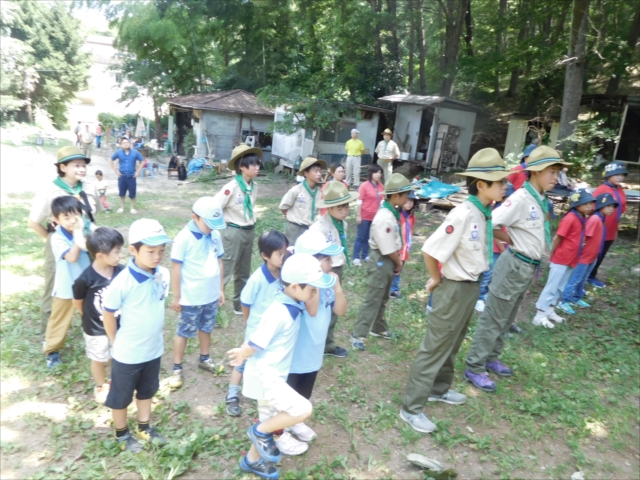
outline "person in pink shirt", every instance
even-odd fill
[[[337,162],[331,164],[329,168],[330,179],[322,186],[322,196],[324,199],[324,192],[325,188],[329,183],[331,181],[337,181],[342,182],[349,189],[349,184],[344,180],[346,173],[343,165]],[[328,209],[321,209],[321,215],[325,215]]]
[[[368,180],[359,187],[359,198],[357,202],[357,208],[356,219],[358,227],[356,239],[354,244],[353,261],[353,266],[362,266],[362,260],[367,261],[369,252],[369,240],[370,228],[376,213],[384,199],[384,181],[382,169],[378,164],[373,164],[369,166],[367,174]]]

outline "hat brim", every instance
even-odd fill
[[[316,160],[308,165],[309,166],[304,166],[304,162],[300,169],[297,173],[297,175],[302,176],[304,175],[304,171],[312,166],[316,164],[320,164],[323,169],[327,169],[327,165],[326,161],[319,159],[314,159]]]
[[[253,154],[257,155],[259,159],[262,159],[263,153],[261,149],[257,147],[252,147],[232,157],[227,164],[227,168],[230,170],[236,170],[235,165],[236,161],[241,158],[247,155]]]
[[[330,247],[328,247],[320,252],[318,252],[318,254],[330,256],[334,256],[342,254],[344,252],[344,248],[341,246],[332,243]]]
[[[85,160],[88,165],[91,161],[91,159],[81,154],[75,154],[77,155],[72,155],[64,158],[59,161],[54,163],[54,165],[66,164],[67,163],[74,160]]]
[[[565,166],[569,167],[573,165],[572,163],[562,161],[561,159],[553,158],[549,158],[543,159],[538,160],[532,165],[528,164],[524,169],[526,171],[541,171],[550,166],[554,165],[558,165]]]
[[[158,236],[146,238],[140,241],[142,244],[150,246],[158,246],[173,242],[171,238],[166,235],[160,235]]]
[[[479,180],[492,181],[497,181],[502,180],[509,176],[513,172],[504,171],[482,172],[467,172],[463,172],[455,173],[456,176],[471,177]]]
[[[213,220],[202,217],[208,227],[214,230],[221,230],[226,228],[226,223],[223,219]]]
[[[590,203],[596,203],[596,202],[595,198],[594,198],[590,200],[586,200],[575,202],[570,203],[570,208],[576,208],[583,205]]]
[[[319,279],[312,281],[308,282],[308,284],[317,288],[330,288],[334,286],[336,282],[336,278],[334,276],[324,273]]]
[[[606,173],[608,174],[604,176],[605,179],[616,175],[622,175],[627,176],[628,174],[629,173],[625,170],[627,169],[621,169],[617,171],[615,171],[615,170],[610,173]]]
[[[613,200],[607,201],[607,202],[603,204],[598,204],[596,201],[596,207],[595,209],[596,211],[611,205],[615,206],[616,208],[620,205],[616,201],[612,199]]]
[[[329,200],[323,199],[317,202],[317,208],[329,208],[349,203],[356,201],[359,197],[359,192],[350,192],[347,196],[334,200]]]
[[[422,186],[416,186],[412,184],[406,186],[399,189],[384,190],[383,195],[389,195],[397,193],[401,194],[407,192],[420,190]]]

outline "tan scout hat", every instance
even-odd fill
[[[418,190],[420,187],[411,184],[411,183],[403,174],[395,173],[390,176],[385,185],[384,195],[390,195],[396,193],[400,193],[409,192],[413,190]]]
[[[383,131],[383,135],[388,134],[392,136],[393,136],[393,132],[388,128],[387,128]]]
[[[320,164],[321,168],[326,169],[327,165],[325,161],[314,157],[306,157],[303,161],[298,172],[297,171],[297,175],[303,176],[304,175],[304,171],[310,167],[315,164]]]
[[[562,160],[558,152],[550,147],[546,146],[541,146],[533,150],[526,161],[526,166],[524,170],[529,171],[541,171],[554,164],[566,166],[572,166],[572,164]]]
[[[88,165],[91,159],[84,155],[81,150],[77,147],[73,146],[67,146],[59,149],[57,153],[57,161],[54,163],[55,165],[64,164],[77,159],[85,160]]]
[[[329,208],[353,202],[359,197],[359,193],[355,192],[350,193],[347,188],[342,182],[336,181],[332,181],[327,184],[324,190],[324,198],[317,203],[317,208]]]
[[[486,148],[480,150],[473,155],[469,162],[465,171],[455,174],[459,176],[472,177],[481,180],[492,181],[498,181],[507,177],[511,173],[506,170],[506,165],[503,159],[498,152],[498,151],[492,148]]]
[[[229,170],[236,170],[236,161],[247,155],[253,154],[257,156],[262,160],[263,153],[261,149],[257,147],[250,147],[244,144],[238,146],[233,149],[231,158],[228,163],[227,166]]]

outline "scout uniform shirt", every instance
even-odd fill
[[[309,226],[318,218],[318,212],[316,207],[315,217],[312,221],[312,197],[306,189],[302,182],[289,190],[283,197],[279,206],[280,210],[287,210],[286,219],[290,222],[298,225]],[[322,196],[321,190],[317,184],[316,186],[315,201],[316,205],[321,200]]]
[[[450,212],[434,234],[429,237],[423,246],[422,251],[442,263],[442,275],[449,280],[456,281],[469,281],[476,282],[481,274],[489,269],[486,223],[485,215],[470,202],[464,202]]]
[[[53,218],[51,212],[51,204],[54,199],[61,196],[70,194],[51,182],[49,182],[34,199],[29,215],[29,219],[36,223],[41,224],[46,220],[48,224],[53,222]],[[99,197],[96,187],[93,183],[82,180],[82,190],[86,193],[91,209],[92,214],[103,210],[102,203],[98,201]],[[82,197],[78,198],[82,203]]]
[[[244,205],[244,201],[245,195],[242,191],[237,181],[233,179],[222,187],[222,188],[214,197],[215,203],[223,209],[223,214],[225,221],[233,226],[234,224],[241,227],[250,227],[256,224],[256,217],[255,208],[257,196],[257,184],[253,181],[253,190],[251,194],[251,202],[254,208],[254,214],[253,218],[245,218]]]
[[[339,246],[343,246],[338,231],[334,225],[331,217],[329,213],[326,213],[310,226],[309,230],[321,233],[327,241]],[[344,252],[339,255],[332,256],[332,267],[338,267],[346,264],[346,257]],[[346,235],[347,228],[347,224],[345,220],[344,225],[344,230]]]
[[[380,208],[375,216],[370,229],[370,235],[369,244],[370,248],[379,250],[382,255],[389,255],[402,249],[402,240],[400,235],[400,231],[398,223],[392,212],[385,208]]]
[[[399,156],[400,152],[398,147],[396,143],[392,140],[388,142],[381,140],[378,144],[375,151],[380,159],[384,159],[389,160]]]
[[[494,230],[502,226],[507,227],[507,232],[513,241],[513,246],[509,247],[514,251],[522,254],[533,260],[540,260],[548,247],[546,241],[544,225],[544,213],[535,198],[525,189],[521,188],[514,193],[499,207],[492,212],[492,223]],[[541,195],[542,201],[546,201],[545,196]]]

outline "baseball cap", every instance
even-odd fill
[[[171,238],[167,236],[166,232],[162,226],[157,220],[143,218],[133,222],[129,230],[129,244],[132,244],[140,242],[149,246],[157,246],[172,242]]]
[[[208,227],[214,230],[226,229],[226,223],[223,217],[222,209],[216,204],[213,197],[206,196],[198,199],[194,204],[192,208],[192,211],[203,219]]]
[[[303,284],[308,284],[318,288],[329,288],[333,286],[336,280],[333,276],[323,273],[319,261],[310,254],[306,253],[296,253],[286,260],[281,270],[281,280],[288,283]]]
[[[354,133],[358,134],[360,133],[359,130],[358,130],[354,128],[354,129],[351,130],[352,135]]]
[[[312,255],[320,254],[330,256],[340,255],[345,249],[341,246],[335,245],[327,240],[322,233],[307,230],[296,240],[295,247],[295,253],[304,253]]]

